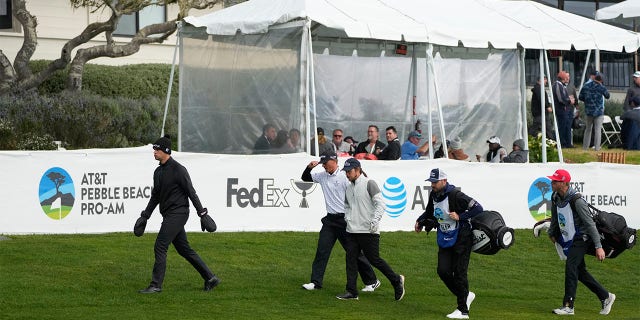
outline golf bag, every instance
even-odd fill
[[[636,244],[636,230],[628,226],[624,217],[615,213],[603,211],[598,209],[587,202],[589,208],[589,212],[595,223],[600,237],[601,244],[607,258],[615,258],[627,249],[631,249]],[[548,226],[548,222],[551,218],[536,223],[534,227],[534,235],[536,235],[536,230],[540,227]],[[582,194],[576,193],[570,201],[571,209],[576,212],[575,202]],[[591,255],[595,255],[595,247],[593,246],[587,250],[587,254]]]
[[[636,239],[636,230],[628,226],[624,217],[616,213],[603,211],[598,209],[590,204],[588,204],[590,213],[596,224],[596,227],[600,235],[600,240],[606,256],[608,258],[614,258],[616,257],[627,249],[631,249],[635,245]],[[595,246],[594,248],[590,248],[586,254],[595,255]],[[575,209],[575,198],[571,200],[572,209]]]
[[[506,226],[502,217],[497,211],[484,211],[471,219],[473,238],[473,244],[472,251],[479,254],[492,255],[496,253],[501,249],[507,249],[513,244],[515,239],[514,230]]]

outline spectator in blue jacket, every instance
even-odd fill
[[[585,103],[586,123],[585,131],[583,139],[583,149],[588,150],[591,139],[591,135],[594,131],[594,146],[596,151],[600,150],[601,144],[601,137],[600,133],[602,129],[604,110],[604,98],[609,99],[610,95],[607,89],[602,83],[603,81],[602,74],[597,74],[593,80],[585,83],[579,95],[579,99]]]

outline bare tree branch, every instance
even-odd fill
[[[70,66],[67,84],[67,89],[74,90],[82,90],[82,74],[85,64],[90,60],[102,57],[118,58],[132,55],[139,51],[141,45],[164,42],[168,37],[176,31],[176,22],[186,17],[191,9],[204,9],[211,8],[224,0],[69,0],[72,8],[87,8],[91,12],[103,10],[112,12],[108,20],[89,24],[79,35],[66,42],[62,48],[59,58],[53,61],[38,73],[33,74],[29,66],[30,61],[37,47],[37,20],[26,8],[26,0],[14,0],[13,14],[23,27],[24,33],[23,45],[12,65],[0,50],[0,94],[12,91],[24,91],[37,87],[55,72]],[[139,30],[129,42],[117,46],[112,35],[117,26],[121,16],[137,12],[151,5],[168,5],[177,3],[179,11],[175,18],[166,22],[147,26]],[[72,51],[94,39],[104,32],[106,40],[104,44],[91,47],[78,49],[72,58]]]

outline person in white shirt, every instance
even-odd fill
[[[339,170],[336,153],[329,151],[320,156],[320,161],[311,161],[306,167],[302,175],[302,181],[319,183],[322,188],[324,195],[327,213],[322,219],[322,226],[319,235],[316,253],[312,265],[311,282],[303,284],[302,287],[307,290],[315,290],[323,288],[323,280],[326,267],[336,241],[337,239],[346,251],[346,227],[344,203],[345,193],[348,183],[346,176],[344,171]],[[371,292],[380,286],[373,269],[364,255],[360,254],[357,258],[357,266],[365,286],[361,291]],[[324,167],[324,171],[314,173],[310,173],[319,163]]]

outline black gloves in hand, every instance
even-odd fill
[[[134,230],[133,228],[134,234],[135,236],[139,237],[143,235],[146,227],[147,221],[148,219],[145,217],[141,215],[142,216],[138,218],[134,226]]]
[[[215,222],[208,214],[208,210],[204,207],[203,211],[197,213],[198,215],[201,219],[201,227],[202,231],[212,232],[216,232],[217,226]]]
[[[419,225],[423,227],[428,234],[434,227],[435,229],[438,225],[438,224],[437,220],[433,219],[423,219],[425,220],[418,221]]]
[[[151,212],[148,212],[144,210],[142,211],[140,216],[146,218],[144,219],[149,219],[151,215]]]

